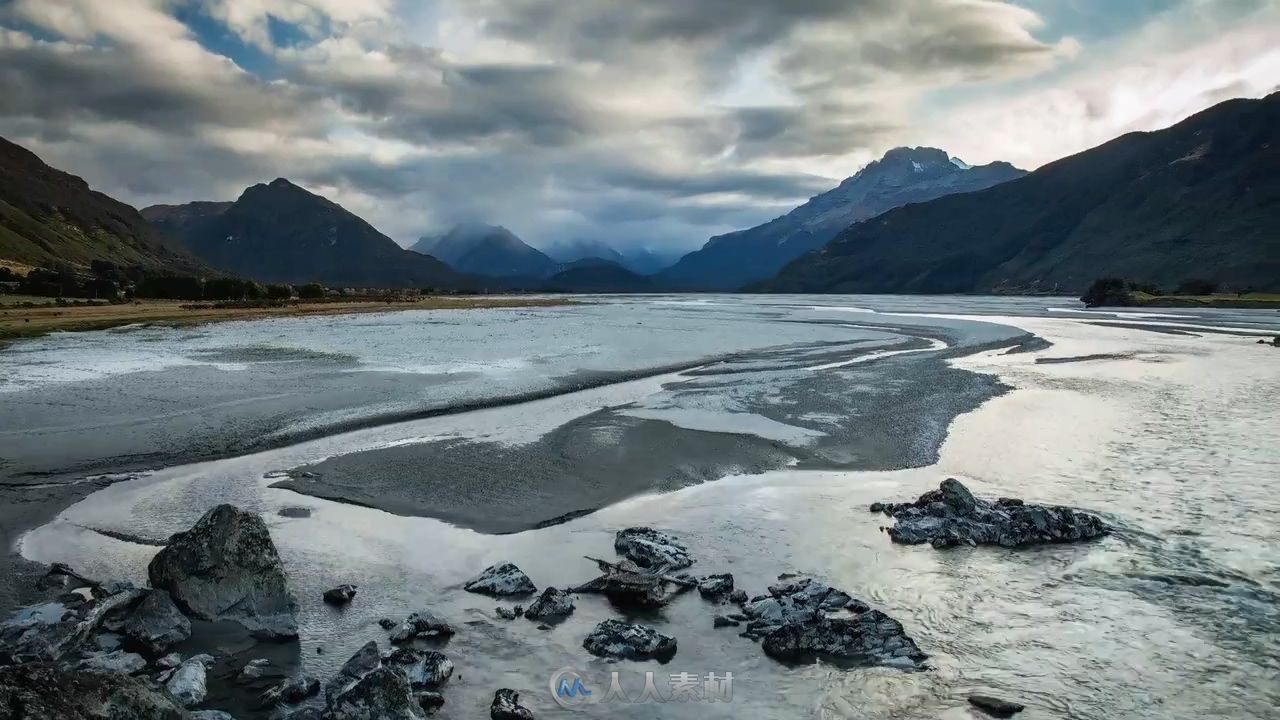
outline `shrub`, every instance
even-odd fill
[[[266,286],[266,298],[276,300],[286,300],[293,298],[293,288],[286,284],[270,284]]]
[[[1188,279],[1179,285],[1175,292],[1178,295],[1192,295],[1196,296],[1207,295],[1211,295],[1217,291],[1218,285],[1216,282],[1204,279]]]
[[[324,298],[326,290],[324,286],[318,283],[308,283],[297,287],[297,293],[299,298],[308,299]]]
[[[1133,304],[1133,298],[1127,287],[1127,283],[1123,278],[1100,278],[1094,282],[1080,299],[1087,307],[1110,306],[1127,306]]]

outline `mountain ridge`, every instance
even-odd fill
[[[442,261],[458,272],[477,274],[500,278],[536,278],[547,277],[555,273],[560,264],[542,252],[530,246],[504,226],[469,223],[456,225],[444,234],[435,237],[425,236],[408,249],[413,252],[429,255]]]

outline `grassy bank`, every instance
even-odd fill
[[[25,307],[19,304],[32,298],[0,295],[0,341],[38,336],[57,331],[91,331],[135,324],[171,326],[186,326],[220,321],[413,310],[503,308],[559,306],[575,304],[565,299],[524,297],[430,296],[417,299],[388,302],[384,299],[350,300],[293,301],[285,304],[241,307],[217,307],[210,303],[192,303],[184,301],[147,300],[115,305],[44,305]]]
[[[1230,293],[1207,295],[1155,295],[1143,292],[1133,292],[1132,297],[1135,305],[1142,307],[1184,307],[1266,309],[1280,310],[1280,294],[1252,293],[1241,295]]]

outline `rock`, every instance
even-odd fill
[[[428,714],[432,714],[444,705],[445,699],[441,693],[432,691],[422,691],[415,694],[419,706]]]
[[[78,657],[83,649],[93,652],[98,649],[95,637],[108,618],[115,617],[142,598],[141,591],[129,589],[115,594],[98,598],[71,608],[61,603],[48,603],[21,608],[0,625],[0,662],[7,663],[54,661]]]
[[[598,624],[583,642],[583,647],[589,652],[600,657],[637,660],[656,659],[665,663],[673,657],[676,651],[676,639],[663,634],[648,626],[637,624],[630,624],[617,619],[608,619]]]
[[[997,545],[1012,548],[1038,544],[1073,542],[1091,539],[1107,534],[1110,530],[1100,518],[1068,507],[1027,504],[1018,499],[1002,498],[993,503],[975,497],[957,480],[949,478],[942,482],[938,490],[928,492],[912,503],[882,503],[885,513],[895,518],[895,525],[887,530],[893,542],[907,544],[931,543],[936,549],[959,545]]]
[[[444,654],[436,651],[402,647],[395,650],[382,657],[385,665],[399,670],[408,680],[413,689],[436,688],[445,683],[454,672],[454,665]]]
[[[713,628],[721,628],[725,627],[738,626],[740,625],[739,621],[733,619],[722,615],[716,615],[713,620]]]
[[[446,637],[454,634],[454,628],[446,621],[428,611],[422,611],[411,614],[396,630],[389,639],[394,643],[404,643],[418,637]]]
[[[325,686],[325,694],[327,699],[331,701],[343,692],[353,686],[362,678],[382,665],[377,642],[371,641],[363,646],[340,668],[338,672]]]
[[[197,655],[182,663],[173,673],[165,683],[165,687],[174,698],[185,707],[193,707],[203,702],[207,694],[206,677],[207,673],[206,662],[211,662],[212,658],[207,655]]]
[[[62,670],[49,663],[30,663],[0,668],[0,717],[28,720],[183,720],[187,717],[182,708],[164,692],[141,679],[119,674],[86,673]]]
[[[627,609],[653,609],[663,607],[680,593],[696,587],[697,582],[691,578],[680,577],[666,573],[663,566],[643,568],[628,558],[616,563],[588,557],[600,567],[604,574],[588,582],[569,589],[575,593],[602,593],[616,606]],[[669,592],[667,587],[674,584],[675,590]]]
[[[328,604],[338,606],[347,604],[351,602],[357,592],[357,586],[350,584],[344,584],[335,588],[328,590],[323,593],[323,601]]]
[[[167,593],[156,590],[146,591],[145,597],[132,609],[120,627],[127,646],[134,648],[153,656],[162,655],[172,646],[189,638],[191,634],[191,625]]]
[[[745,634],[749,637],[761,637],[784,625],[804,622],[818,614],[843,610],[863,611],[868,607],[846,593],[810,577],[793,577],[769,587],[769,595],[758,597],[744,604],[742,613],[748,617],[748,625]]]
[[[172,669],[180,666],[183,660],[181,655],[177,653],[171,653],[158,659],[154,663],[156,667],[163,669]]]
[[[1024,705],[984,695],[976,694],[968,697],[968,702],[991,716],[999,718],[1007,718],[1023,710]]]
[[[378,620],[379,626],[386,630],[390,630],[396,627],[398,623],[390,618],[382,618]]]
[[[619,531],[615,537],[615,550],[621,555],[631,560],[643,568],[654,568],[663,567],[667,570],[676,570],[691,566],[693,562],[686,547],[672,536],[648,527],[633,527]]]
[[[495,607],[495,614],[500,618],[508,620],[514,620],[517,616],[513,609],[509,609],[501,606]]]
[[[75,665],[76,669],[85,671],[103,673],[116,673],[130,675],[141,672],[147,665],[146,660],[140,655],[120,650],[111,652],[91,654]]]
[[[283,567],[266,525],[258,515],[224,504],[211,509],[188,531],[175,534],[167,545],[150,562],[148,572],[151,586],[167,591],[187,614],[201,619],[234,621],[262,638],[291,638],[297,636],[296,603],[289,592]]]
[[[201,710],[190,713],[191,720],[236,720],[231,714],[220,710]]]
[[[282,703],[289,704],[296,704],[319,693],[320,687],[320,681],[313,676],[304,674],[289,678],[266,691],[261,698],[265,705],[274,705]]]
[[[417,711],[420,707],[405,676],[390,667],[379,667],[369,672],[331,699],[324,713],[325,720],[419,720],[420,716]]]
[[[249,661],[243,666],[237,677],[238,682],[244,683],[262,678],[265,675],[271,672],[271,664],[269,659],[265,658],[257,658]]]
[[[287,507],[279,509],[278,513],[280,516],[290,518],[309,518],[312,513],[311,509],[302,507]]]
[[[503,562],[487,568],[477,576],[464,585],[464,589],[470,592],[498,596],[505,596],[529,594],[536,592],[536,587],[527,575],[511,562]]]
[[[506,688],[502,688],[496,691],[490,709],[490,720],[533,720],[533,713],[527,708],[519,704],[519,693],[514,690]]]
[[[542,593],[529,607],[525,613],[525,617],[533,621],[548,620],[560,620],[572,614],[575,608],[575,601],[572,595],[557,588],[547,587]]]
[[[734,579],[731,573],[706,575],[698,581],[698,590],[701,596],[710,600],[721,600],[734,591]]]
[[[740,605],[748,601],[748,595],[744,590],[736,589],[729,594],[728,599],[731,602]]]
[[[90,587],[99,586],[98,582],[82,576],[69,566],[63,563],[53,563],[47,572],[36,583],[36,588],[40,590],[47,590],[55,588],[73,589],[86,586]]]
[[[877,610],[868,610],[852,617],[832,618],[818,613],[802,621],[785,624],[767,634],[762,641],[763,651],[772,658],[786,662],[804,662],[819,658],[861,665],[884,665],[914,667],[927,657],[906,634],[900,623]]]

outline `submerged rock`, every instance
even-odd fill
[[[405,643],[419,637],[446,637],[454,634],[454,629],[449,623],[430,612],[424,610],[410,615],[393,633],[390,639],[392,643]]]
[[[975,694],[968,697],[968,702],[992,717],[1007,718],[1023,710],[1024,705],[1003,700],[990,696]]]
[[[1067,507],[1027,504],[1018,499],[1000,498],[995,503],[975,498],[963,484],[950,477],[941,483],[939,489],[925,493],[912,503],[873,503],[871,509],[895,517],[896,524],[886,530],[893,541],[905,544],[931,543],[936,549],[964,544],[975,545],[990,544],[1011,548],[1040,544],[1071,542],[1092,539],[1107,534],[1110,529],[1096,516]]]
[[[105,674],[65,671],[47,663],[31,663],[0,668],[0,716],[37,720],[105,720],[109,719],[150,720],[184,720],[187,716],[183,709],[165,692],[141,679],[119,674]]]
[[[734,591],[734,579],[732,574],[724,573],[722,574],[714,574],[705,576],[698,581],[698,590],[701,596],[710,600],[722,600]]]
[[[498,596],[524,595],[536,592],[536,587],[528,576],[515,565],[509,562],[502,562],[489,567],[464,585],[464,589],[470,592]]]
[[[572,595],[557,588],[547,587],[542,593],[529,607],[525,613],[525,617],[533,621],[546,620],[555,620],[562,619],[572,614],[575,608],[575,601]]]
[[[258,515],[224,504],[211,509],[188,531],[175,534],[167,545],[149,562],[148,571],[151,586],[167,591],[185,612],[200,619],[234,621],[262,638],[291,638],[297,636],[296,603],[287,588],[287,581],[280,558],[265,524]]]
[[[364,675],[332,698],[325,710],[323,717],[327,720],[419,720],[419,706],[408,681],[403,674],[389,667],[379,667]]]
[[[519,704],[519,692],[506,688],[502,688],[496,691],[490,709],[490,720],[533,720],[533,713],[527,708]]]
[[[454,664],[442,652],[403,647],[394,650],[383,657],[384,665],[401,671],[414,689],[436,688],[448,681],[454,670]]]
[[[444,705],[445,699],[441,693],[433,691],[421,691],[416,694],[416,699],[419,706],[428,714],[432,714]]]
[[[357,593],[357,586],[352,584],[344,584],[324,592],[322,598],[325,603],[337,606],[344,605],[350,603]]]
[[[816,615],[843,610],[861,612],[867,609],[866,604],[856,600],[846,593],[810,577],[783,576],[780,583],[770,586],[768,595],[754,598],[743,605],[743,614],[749,619],[745,636],[759,638],[778,628],[788,624],[805,622]]]
[[[639,624],[632,624],[616,619],[609,619],[599,623],[583,641],[583,647],[589,652],[600,657],[638,660],[655,659],[665,663],[675,655],[677,644],[675,638],[661,633],[651,627]]]
[[[741,625],[739,621],[726,616],[716,615],[713,620],[713,628],[734,627]]]
[[[668,570],[676,570],[688,567],[694,563],[686,547],[669,534],[644,526],[628,528],[620,531],[615,536],[615,551],[643,568],[664,568]]]
[[[763,651],[772,658],[786,662],[805,662],[820,658],[862,665],[897,665],[912,668],[927,657],[906,634],[901,624],[878,610],[867,610],[852,617],[833,618],[817,613],[802,621],[787,623],[765,635],[762,642]]]

